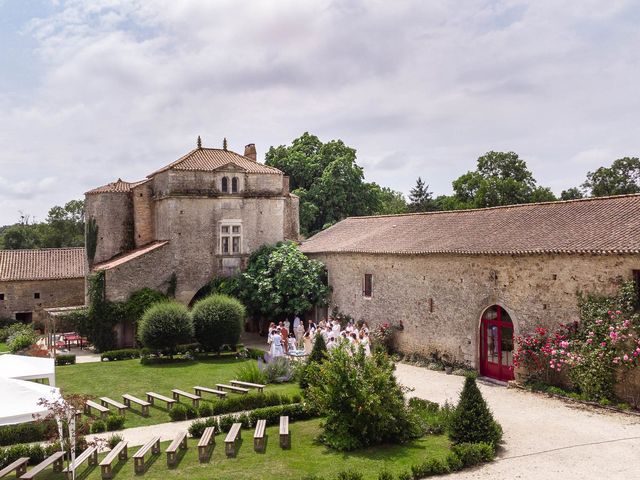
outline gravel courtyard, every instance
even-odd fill
[[[470,479],[560,479],[564,480],[609,479],[640,479],[640,417],[619,414],[598,409],[586,408],[549,397],[480,382],[479,387],[505,432],[503,447],[494,463],[490,465],[441,478]],[[408,395],[415,396],[442,403],[447,400],[456,402],[462,386],[464,378],[398,363],[396,374],[401,384],[416,389]]]

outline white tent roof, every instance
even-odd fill
[[[60,397],[60,393],[59,389],[46,385],[44,385],[33,382],[0,377],[0,425],[4,425],[34,421],[35,414],[46,415],[48,410],[42,406],[38,406],[38,401],[43,398],[54,401]]]
[[[17,355],[5,354],[0,356],[0,377],[3,377],[26,380],[30,380],[48,378],[50,386],[55,386],[55,361],[51,358],[33,357]]]

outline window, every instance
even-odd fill
[[[241,246],[241,225],[235,224],[232,225],[228,224],[222,224],[220,233],[221,243],[221,252],[223,255],[234,254],[240,254],[242,249]]]
[[[35,293],[34,294],[34,299],[38,299],[40,298],[40,294],[41,293],[37,292]]]
[[[221,183],[221,189],[223,193],[228,193],[228,177],[223,177]]]
[[[0,293],[0,301],[6,300],[5,299],[5,295],[4,293]]]
[[[366,274],[364,275],[363,296],[368,298],[372,297],[372,274]]]
[[[632,271],[633,277],[633,279],[635,283],[636,291],[636,301],[637,305],[640,305],[640,270],[634,270]]]
[[[237,177],[233,177],[232,180],[232,193],[237,193],[239,189],[238,187],[239,183],[239,181]]]

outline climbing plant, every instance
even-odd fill
[[[90,217],[86,222],[86,228],[85,232],[86,236],[85,242],[88,261],[91,266],[94,260],[97,247],[98,230],[99,228],[94,217]]]

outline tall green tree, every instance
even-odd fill
[[[477,208],[555,200],[553,193],[547,188],[539,187],[524,161],[514,152],[499,152],[491,151],[478,158],[476,170],[468,172],[457,179],[453,182],[454,200],[448,202],[441,198],[440,204],[464,208]]]
[[[429,185],[426,185],[424,181],[419,176],[416,182],[416,185],[410,190],[408,210],[412,212],[424,212],[437,210],[437,205],[432,196],[432,192],[428,192]]]
[[[406,213],[408,211],[408,207],[404,194],[387,187],[381,187],[375,183],[369,183],[368,186],[372,191],[372,195],[377,198],[377,204],[375,214],[384,215],[390,215]]]
[[[583,193],[580,189],[576,187],[573,187],[562,191],[560,197],[561,200],[571,200],[584,198],[584,194]]]
[[[581,186],[590,192],[592,196],[598,197],[616,195],[640,193],[640,159],[637,157],[624,157],[614,161],[610,167],[601,167],[593,172],[588,172],[586,182]]]

